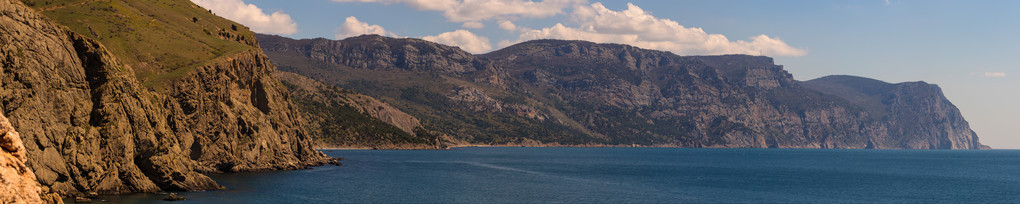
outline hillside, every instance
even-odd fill
[[[368,35],[339,40],[315,39],[296,40],[267,35],[258,35],[263,50],[280,69],[376,97],[422,120],[423,125],[473,144],[594,145],[711,147],[964,149],[976,149],[982,147],[957,110],[935,89],[904,89],[890,94],[898,97],[890,108],[900,111],[882,111],[888,104],[876,104],[866,97],[852,98],[812,88],[815,84],[798,82],[769,57],[740,55],[708,56],[678,56],[668,52],[649,50],[618,44],[600,44],[582,41],[538,40],[525,42],[483,55],[469,55],[457,48],[415,39],[400,39]],[[905,124],[896,118],[928,117],[915,124]]]
[[[218,189],[222,187],[202,173],[294,169],[327,163],[334,160],[316,151],[296,107],[292,104],[285,87],[273,74],[277,70],[262,52],[248,30],[216,16],[186,0],[148,1],[25,1],[31,8],[19,1],[2,0],[0,22],[0,63],[5,71],[0,74],[0,108],[21,135],[27,154],[27,165],[35,174],[44,190],[66,195],[108,194],[142,192]],[[202,30],[231,29],[222,34]]]
[[[289,72],[278,72],[277,75],[290,91],[294,102],[306,120],[304,124],[319,148],[425,149],[435,149],[445,147],[436,134],[422,126],[418,119],[372,97],[324,84],[312,79]]]
[[[188,1],[174,0],[149,0],[145,1],[123,0],[100,1],[94,0],[23,0],[24,3],[36,9],[46,16],[71,30],[88,38],[99,41],[125,64],[134,68],[137,79],[149,88],[163,89],[163,85],[217,58],[233,55],[243,51],[257,49],[258,45],[252,32],[242,25],[220,17]]]

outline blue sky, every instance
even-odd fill
[[[474,53],[488,52],[522,40],[538,38],[580,39],[599,42],[625,43],[650,49],[668,50],[682,55],[735,53],[754,54],[762,53],[772,56],[800,81],[828,75],[843,74],[869,77],[889,82],[922,81],[938,84],[949,98],[960,110],[984,143],[996,148],[1020,148],[1020,90],[1020,32],[1020,1],[970,1],[908,0],[838,1],[814,0],[788,1],[654,1],[648,0],[620,1],[549,0],[532,2],[525,0],[309,0],[291,1],[269,0],[192,0],[218,14],[246,25],[258,32],[273,33],[294,38],[337,38],[364,33],[376,33],[390,36],[419,38],[457,46]],[[514,29],[501,25],[515,24]]]

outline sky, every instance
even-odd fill
[[[300,39],[307,38],[341,39],[362,34],[377,34],[395,37],[412,37],[460,47],[471,53],[486,53],[523,41],[545,38],[628,44],[643,48],[668,51],[681,55],[746,54],[771,56],[798,80],[808,80],[829,75],[853,75],[873,78],[892,83],[922,81],[939,85],[948,99],[956,105],[984,144],[1000,149],[1020,149],[1020,79],[1020,28],[1020,1],[864,0],[845,1],[829,0],[779,0],[761,1],[739,0],[687,1],[636,0],[627,1],[563,0],[191,0],[219,15],[246,25],[254,31]]]

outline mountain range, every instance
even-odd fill
[[[271,35],[257,35],[263,50],[281,71],[301,75],[340,88],[375,97],[419,119],[424,128],[438,133],[438,145],[613,146],[653,146],[743,148],[866,148],[889,149],[979,149],[984,147],[955,106],[946,99],[937,85],[922,82],[888,83],[855,76],[830,76],[807,81],[797,81],[770,57],[742,55],[703,56],[679,56],[669,52],[649,50],[626,45],[559,40],[536,40],[521,43],[485,54],[473,55],[458,48],[416,39],[365,35],[342,40],[312,39],[297,40]]]
[[[528,41],[485,54],[472,54],[457,48],[418,39],[366,35],[339,40],[315,39],[298,40],[254,33],[250,29],[185,0],[111,1],[51,0],[0,0],[0,100],[1,120],[0,180],[23,190],[4,189],[0,201],[41,200],[58,203],[60,196],[86,198],[98,194],[222,189],[218,183],[204,174],[215,173],[296,169],[338,162],[315,148],[435,149],[476,145],[544,146],[631,146],[753,148],[987,149],[938,86],[922,82],[888,83],[855,76],[832,76],[798,82],[770,57],[741,55],[687,56],[624,45],[560,40]]]

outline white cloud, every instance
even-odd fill
[[[517,27],[513,22],[504,20],[503,21],[499,21],[499,28],[500,28],[507,31],[513,31],[517,30]]]
[[[651,15],[635,5],[628,3],[628,9],[620,11],[614,11],[607,8],[600,3],[594,3],[587,6],[576,6],[571,15],[572,20],[580,25],[576,27],[569,27],[562,24],[557,24],[551,27],[535,30],[517,27],[527,30],[520,35],[517,42],[538,39],[552,39],[583,40],[604,43],[616,43],[627,44],[648,49],[664,50],[683,55],[729,54],[762,54],[774,56],[804,56],[807,51],[789,46],[780,39],[762,35],[752,37],[747,41],[742,40],[732,41],[720,34],[708,34],[700,28],[687,28],[670,19],[661,19]]]
[[[401,3],[407,6],[420,10],[442,11],[444,16],[450,21],[455,22],[466,22],[513,17],[543,18],[552,16],[563,13],[563,9],[580,4],[585,3],[587,0],[546,0],[538,2],[527,0],[332,0],[335,2],[373,2],[386,4]]]
[[[262,9],[252,4],[247,4],[240,0],[192,0],[192,2],[207,9],[211,10],[218,15],[250,27],[252,31],[260,33],[277,34],[282,34],[287,35],[297,33],[297,24],[292,20],[288,14],[278,11],[268,14],[264,13]]]
[[[1005,77],[1007,76],[1006,73],[1002,72],[985,72],[984,75],[986,77]]]
[[[884,0],[884,4],[886,5],[890,5],[891,4],[890,0]]]
[[[480,29],[485,27],[485,25],[483,23],[475,21],[470,21],[472,22],[466,22],[461,26],[465,28],[476,29]]]
[[[356,17],[350,16],[345,19],[345,23],[340,27],[336,29],[335,39],[340,40],[348,37],[357,36],[365,34],[375,34],[394,37],[396,36],[394,33],[386,31],[382,26],[377,25],[373,25],[363,22],[359,21]]]
[[[421,38],[425,40],[453,46],[457,46],[466,51],[473,53],[482,53],[491,50],[492,47],[488,38],[476,35],[466,30],[457,30],[449,32],[443,33],[435,36],[425,36]]]

